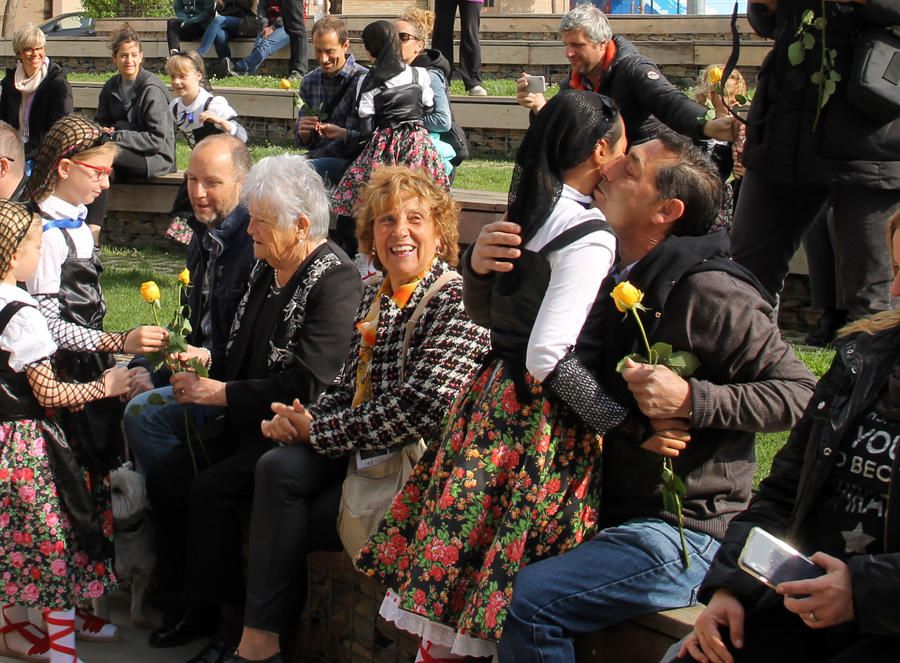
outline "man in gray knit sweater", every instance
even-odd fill
[[[592,393],[594,398],[612,398],[633,409],[630,420],[604,437],[603,484],[599,534],[567,554],[531,565],[518,574],[500,648],[500,661],[517,663],[575,661],[572,637],[645,613],[690,605],[730,519],[745,508],[750,497],[755,466],[754,433],[789,429],[801,415],[816,381],[781,336],[774,319],[773,305],[752,275],[730,259],[727,233],[707,233],[721,202],[721,185],[713,165],[684,139],[668,134],[634,148],[609,170],[595,197],[619,239],[618,269],[603,284],[571,358],[579,367],[564,378],[584,382],[575,389],[555,389],[553,374],[544,383],[556,393]],[[609,295],[615,283],[626,279],[644,292],[642,319],[651,343],[661,341],[697,356],[702,366],[687,380],[665,368],[632,364],[619,375],[615,366],[622,357],[643,348],[640,332],[631,315],[623,320]],[[516,225],[500,223],[487,227],[463,263],[467,305],[478,305],[478,291],[489,288],[498,264],[518,256]],[[677,519],[663,508],[661,471],[663,454],[673,457],[675,472],[684,480],[687,492],[683,507],[689,567],[684,569]],[[576,413],[585,404],[570,403]]]

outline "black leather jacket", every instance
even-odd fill
[[[701,587],[699,598],[706,603],[717,588],[729,588],[751,611],[781,600],[775,593],[739,569],[737,560],[746,537],[753,526],[760,526],[774,535],[795,543],[805,552],[803,542],[806,522],[819,503],[821,493],[838,455],[835,451],[857,417],[875,403],[900,358],[900,326],[872,335],[858,333],[841,345],[829,370],[819,382],[802,419],[793,430],[786,445],[776,456],[770,476],[762,482],[759,493],[752,501],[747,510],[732,521],[712,566]],[[848,560],[851,575],[855,616],[861,632],[871,634],[900,634],[900,475],[900,454],[896,454],[893,462],[885,523],[884,553],[855,555]]]

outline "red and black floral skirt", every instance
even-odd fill
[[[394,601],[403,611],[449,627],[459,635],[495,642],[501,635],[516,573],[525,565],[569,550],[594,534],[600,497],[600,438],[578,423],[565,407],[545,397],[540,386],[528,375],[526,381],[534,400],[529,404],[519,403],[509,367],[500,359],[487,366],[450,408],[440,445],[430,445],[388,512],[384,522],[355,559],[356,567],[391,588]]]
[[[63,433],[55,423],[43,419],[0,421],[0,561],[0,597],[3,603],[12,603],[34,608],[61,609],[73,607],[76,601],[81,602],[104,595],[116,583],[111,560],[101,562],[93,561],[78,548],[73,530],[58,495],[46,447],[50,444],[65,444]],[[105,536],[112,537],[113,524],[108,477],[102,486],[95,487],[94,495],[103,497],[97,505]]]

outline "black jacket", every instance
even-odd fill
[[[808,77],[820,67],[820,42],[807,52],[803,62],[795,67],[788,59],[788,48],[793,41],[803,10],[812,9],[818,17],[822,9],[819,0],[781,1],[774,15],[763,10],[761,5],[749,5],[748,17],[756,33],[776,41],[758,72],[757,88],[748,118],[747,138],[742,161],[749,168],[773,180],[782,182],[843,183],[879,189],[900,189],[900,121],[881,123],[850,104],[846,92],[856,41],[863,32],[875,26],[900,25],[900,4],[895,0],[869,0],[866,5],[826,2],[827,21],[826,38],[828,48],[837,50],[836,68],[842,77],[833,96],[826,102],[817,126],[813,132],[818,100],[817,88]]]
[[[247,286],[251,268],[254,261],[252,240],[247,232],[249,214],[244,204],[239,204],[218,226],[211,228],[191,217],[188,223],[194,234],[188,247],[186,264],[191,274],[191,280],[199,285],[189,289],[187,302],[192,330],[187,342],[197,346],[203,345],[211,350],[215,366],[225,355],[225,350],[237,308]],[[211,278],[210,293],[207,306],[203,306],[202,277],[206,274],[211,258],[211,246],[214,242],[221,247]],[[210,337],[202,338],[201,320],[208,309],[211,321]]]
[[[693,138],[703,138],[701,119],[705,118],[706,108],[694,102],[667,80],[653,61],[639,53],[630,41],[617,35],[612,38],[618,50],[608,69],[604,71],[597,92],[610,97],[619,105],[625,125],[629,143],[636,144],[653,139],[665,125],[680,133]],[[561,84],[561,89],[591,89],[580,82],[580,77],[574,75]]]
[[[120,93],[121,74],[116,74],[105,83],[100,93],[94,121],[103,127],[114,127],[113,142],[146,158],[149,178],[176,171],[174,121],[169,108],[169,98],[167,90],[161,80],[143,68],[139,73],[135,82],[135,99],[127,114]]]
[[[701,237],[669,236],[631,269],[627,279],[644,292],[644,304],[650,311],[641,314],[650,342],[663,342],[696,355],[702,364],[689,380],[692,389],[691,442],[674,462],[675,471],[684,481],[688,492],[684,502],[685,525],[720,539],[732,517],[744,510],[750,498],[755,467],[755,433],[790,429],[798,420],[813,390],[815,378],[794,354],[773,321],[772,305],[762,295],[751,274],[728,258],[728,233],[719,232]],[[674,523],[674,517],[663,510],[660,475],[661,457],[639,447],[644,438],[629,427],[611,430],[604,439],[604,507],[601,511],[601,526],[613,526],[639,517],[659,517]],[[600,297],[584,326],[578,342],[578,349],[593,343],[597,359],[593,366],[615,400],[638,412],[636,402],[615,367],[620,359],[631,352],[645,353],[636,323],[616,310],[611,298],[601,290]]]
[[[35,91],[31,106],[29,120],[29,141],[24,145],[26,159],[34,158],[44,134],[55,121],[73,112],[73,94],[64,68],[50,60],[47,73],[44,79]],[[14,86],[16,66],[6,69],[6,75],[0,84],[0,119],[20,130],[19,115],[22,94]]]
[[[259,314],[269,301],[268,294],[274,278],[274,270],[265,262],[257,261],[249,276],[249,283],[235,314],[236,323],[233,327],[221,376],[225,380],[230,420],[240,427],[250,427],[255,435],[259,435],[259,421],[271,417],[271,402],[276,401],[290,402],[294,397],[306,404],[312,403],[337,374],[350,344],[354,329],[354,318],[362,293],[362,283],[353,261],[336,245],[327,241],[312,252],[300,266],[293,280],[295,289],[283,312],[279,312],[271,329],[260,328],[259,320],[273,317]],[[253,344],[267,344],[266,366],[248,366],[244,359]]]
[[[751,610],[773,604],[782,598],[737,567],[737,560],[750,529],[759,526],[776,536],[796,543],[802,551],[812,553],[804,547],[804,525],[819,503],[820,494],[839,455],[835,451],[857,417],[873,406],[900,358],[900,326],[873,335],[859,333],[841,345],[829,370],[819,382],[803,418],[793,430],[784,448],[776,455],[770,476],[763,481],[748,509],[733,520],[700,590],[700,601],[708,601],[717,588],[729,588]],[[897,635],[900,631],[900,479],[900,453],[893,460],[885,523],[884,550],[881,554],[860,554],[849,559],[856,622],[863,633]]]

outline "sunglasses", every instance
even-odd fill
[[[113,168],[102,167],[93,165],[87,163],[72,159],[71,162],[95,172],[94,173],[92,180],[96,182],[100,182],[105,175],[108,179],[113,172]]]
[[[398,37],[401,43],[406,43],[411,40],[420,40],[419,36],[406,32],[398,32]]]

